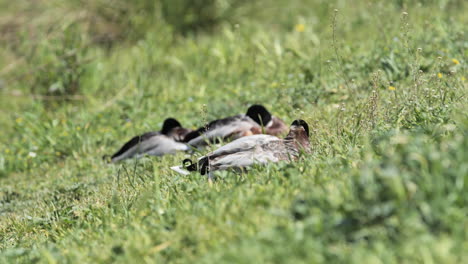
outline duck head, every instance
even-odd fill
[[[297,147],[304,149],[306,152],[310,151],[309,132],[309,127],[307,123],[303,120],[299,119],[294,121],[293,122],[290,127],[290,130],[286,138],[287,139],[295,140],[293,141],[296,143]]]
[[[192,131],[190,130],[182,127],[182,126],[176,119],[172,118],[167,118],[164,122],[161,130],[161,134],[163,134],[176,140],[177,141],[181,141],[185,136],[186,135]]]
[[[272,119],[272,118],[271,114],[267,111],[265,107],[261,105],[253,105],[248,108],[246,115],[256,122],[258,124],[262,126],[266,126]]]

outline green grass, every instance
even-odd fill
[[[222,16],[215,25],[203,30],[203,23],[181,28],[178,20],[156,13],[135,11],[146,3],[142,0],[125,16],[105,16],[99,5],[106,1],[56,1],[0,1],[0,102],[0,263],[110,263],[188,263],[464,263],[468,258],[468,203],[467,76],[466,67],[468,51],[466,28],[468,22],[466,1],[289,1],[242,3],[238,6],[221,5]],[[252,103],[262,103],[288,123],[300,117],[310,124],[313,153],[292,164],[276,164],[254,168],[244,175],[221,171],[213,185],[200,175],[181,176],[168,169],[188,156],[184,152],[173,156],[151,157],[110,166],[100,158],[115,151],[129,138],[139,133],[159,129],[166,117],[176,117],[187,127],[196,127],[208,120],[244,112]],[[102,20],[99,27],[91,25],[91,17]]]

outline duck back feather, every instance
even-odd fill
[[[120,156],[121,156],[126,152],[138,145],[142,142],[151,138],[151,137],[161,134],[158,132],[148,132],[141,135],[137,136],[134,137],[127,142],[115,153],[111,156],[112,161],[113,160]]]
[[[184,141],[188,143],[188,145],[193,146],[201,146],[209,144],[218,142],[220,140],[232,139],[236,139],[245,136],[261,133],[261,128],[254,122],[248,117],[241,115],[237,115],[239,116],[230,117],[223,119],[217,120],[210,123],[205,127],[199,128],[195,132],[188,134]]]
[[[263,164],[271,162],[288,161],[292,161],[297,159],[301,151],[310,152],[308,124],[301,120],[295,120],[290,128],[290,131],[286,137],[282,139],[269,135],[254,135],[240,138],[229,143],[208,154],[201,158],[195,163],[188,159],[184,160],[183,165],[188,171],[198,171],[203,175],[210,172],[218,170],[224,170],[230,168],[234,168],[238,169],[252,166],[254,164]]]
[[[166,154],[172,154],[178,151],[185,151],[189,149],[187,145],[178,141],[184,137],[190,130],[183,128],[179,122],[173,118],[168,118],[163,122],[163,126],[161,132],[148,132],[134,137],[127,142],[115,153],[111,157],[111,162],[116,162],[125,159],[135,157],[140,157],[144,155],[160,156]]]

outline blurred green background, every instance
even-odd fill
[[[67,0],[0,0],[0,222],[0,263],[108,263],[112,262],[291,263],[463,263],[468,258],[467,185],[468,175],[466,102],[468,39],[466,33],[468,2],[461,0],[382,1],[306,0],[249,1],[245,0]],[[288,123],[297,118],[305,119],[311,126],[314,153],[295,164],[278,164],[255,168],[241,175],[224,171],[213,185],[198,175],[182,177],[167,169],[185,158],[186,154],[133,160],[115,165],[105,164],[101,159],[136,134],[159,129],[165,117],[174,116],[186,127],[197,127],[209,120],[245,112],[252,103],[261,103]]]

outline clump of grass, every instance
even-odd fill
[[[226,1],[212,0],[200,0],[196,1],[178,0],[174,1],[164,0],[161,3],[161,13],[166,22],[172,26],[176,32],[183,34],[194,33],[198,31],[212,31],[222,23],[238,19],[238,11],[246,5],[250,4],[249,1],[241,0],[230,0]]]

